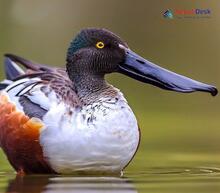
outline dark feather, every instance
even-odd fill
[[[4,83],[0,83],[0,90],[6,89],[5,88],[9,85],[5,83]]]
[[[18,66],[14,66],[17,64],[13,63],[13,62],[10,58],[6,57],[4,61],[4,64],[6,77],[8,80],[12,80],[18,77],[23,74],[24,74],[23,70]]]
[[[38,118],[42,120],[42,118],[47,112],[48,111],[44,109],[37,104],[36,104],[31,101],[25,96],[20,96],[19,101],[21,105],[23,108],[23,110],[27,116],[31,118],[34,117]]]
[[[45,65],[33,62],[25,59],[19,56],[18,56],[11,54],[5,54],[4,56],[7,58],[11,59],[13,61],[22,65],[26,68],[34,71],[50,71],[54,68],[50,67],[49,67]]]

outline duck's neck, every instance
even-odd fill
[[[104,76],[105,75],[93,74],[76,74],[72,79],[76,88],[79,99],[85,104],[90,104],[101,100],[107,98],[114,97],[116,96],[118,91],[112,86],[105,81]]]

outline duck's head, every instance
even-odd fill
[[[117,72],[124,74],[142,82],[151,84],[158,87],[168,90],[187,93],[197,91],[202,91],[211,93],[214,97],[218,93],[217,89],[213,86],[196,81],[181,75],[175,73],[158,66],[147,60],[143,58],[129,49],[128,45],[120,38],[116,35],[105,29],[89,28],[81,31],[73,40],[70,44],[67,54],[67,71],[70,79],[74,79],[75,76],[88,75],[103,76],[108,73]]]

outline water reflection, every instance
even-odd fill
[[[109,177],[62,177],[58,176],[54,177],[48,176],[26,176],[22,177],[18,176],[9,182],[8,187],[6,191],[7,193],[11,192],[16,193],[14,192],[31,193],[71,193],[88,193],[86,192],[93,193],[105,192],[112,193],[118,192],[121,193],[138,193],[131,181],[125,178]]]
[[[99,193],[103,192],[110,193],[140,193],[144,192],[153,193],[176,193],[178,190],[178,193],[202,193],[219,192],[220,188],[220,168],[216,167],[175,167],[155,167],[147,168],[143,171],[125,172],[126,178],[110,177],[93,177],[59,176],[52,176],[38,175],[21,177],[17,176],[12,180],[8,180],[13,176],[10,173],[0,174],[0,188],[0,192],[11,193],[71,193]],[[6,188],[1,184],[7,181],[9,186]]]

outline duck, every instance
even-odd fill
[[[0,84],[0,145],[8,160],[17,173],[22,175],[31,174],[75,174],[86,175],[90,174],[113,175],[120,175],[133,158],[140,144],[140,129],[136,118],[127,101],[121,91],[110,84],[105,79],[105,75],[112,73],[119,73],[137,80],[166,90],[187,93],[198,91],[207,92],[214,96],[219,92],[216,87],[194,80],[161,67],[140,56],[131,50],[125,41],[107,29],[99,28],[85,28],[80,31],[71,42],[67,51],[65,67],[53,67],[37,63],[12,54],[5,54],[4,66],[6,78]]]

